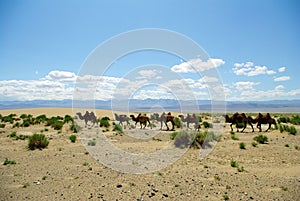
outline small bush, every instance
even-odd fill
[[[38,149],[42,149],[47,147],[49,143],[48,139],[46,138],[44,134],[34,134],[27,139],[29,139],[28,148],[31,150],[33,150],[37,148]]]
[[[294,146],[296,150],[300,150],[300,146],[296,145]]]
[[[239,145],[240,149],[246,149],[246,146],[244,142],[241,142]]]
[[[100,127],[103,127],[108,128],[110,125],[109,118],[108,117],[104,117],[100,119]]]
[[[231,167],[238,167],[238,163],[236,161],[232,160],[231,163]]]
[[[281,117],[277,120],[278,122],[279,123],[288,123],[288,119],[285,117]]]
[[[69,115],[65,115],[63,122],[65,123],[69,123],[69,122],[73,123],[74,121],[74,119]]]
[[[203,121],[205,122],[202,122],[202,125],[206,128],[212,128],[213,127],[211,123],[206,122],[208,121]]]
[[[88,142],[88,146],[95,146],[96,144],[96,142],[97,141],[93,140]]]
[[[5,128],[6,124],[0,124],[0,128]]]
[[[72,133],[78,133],[80,129],[80,126],[79,126],[74,123],[73,122],[70,126],[70,130],[74,132]]]
[[[71,135],[69,138],[72,143],[75,143],[77,138],[76,135]]]
[[[119,124],[115,124],[113,128],[114,129],[112,130],[117,132],[117,134],[122,134],[123,133],[123,129],[122,128]]]
[[[214,141],[219,141],[220,139],[221,138],[213,133],[215,132],[205,130],[204,132],[197,132],[191,145],[192,147],[196,148],[200,148],[204,145],[210,145],[207,143]]]
[[[238,172],[244,172],[245,171],[243,166],[239,167],[237,167]]]
[[[289,130],[289,133],[293,135],[296,135],[297,134],[297,130],[296,130],[295,126],[291,126]]]
[[[3,165],[14,164],[16,164],[16,162],[12,160],[9,160],[6,158],[3,163]]]
[[[258,145],[256,142],[252,142],[252,146],[255,147],[259,146]]]
[[[175,117],[174,120],[175,125],[177,128],[181,128],[182,127],[182,123],[180,119],[181,118]]]
[[[59,120],[54,122],[53,122],[51,126],[53,128],[55,129],[53,130],[61,130],[64,124],[64,122]]]
[[[279,129],[281,133],[284,131],[284,127],[280,124],[279,125]]]
[[[290,147],[290,145],[289,144],[285,144],[285,147]]]
[[[253,140],[254,140],[259,143],[262,144],[266,144],[268,141],[268,137],[264,135],[260,134],[260,135],[254,137]]]
[[[239,139],[235,134],[231,134],[231,139],[234,140],[239,140]]]
[[[299,115],[295,115],[297,116],[294,116],[290,119],[290,123],[296,125],[300,125],[300,116]]]
[[[9,137],[13,138],[11,137],[16,137],[17,134],[16,131],[14,131],[10,133],[9,136]]]
[[[192,137],[188,132],[183,131],[179,132],[173,132],[177,134],[176,135],[174,139],[175,140],[174,143],[176,147],[181,148],[186,148],[190,146],[192,141]]]

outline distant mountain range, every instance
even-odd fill
[[[58,108],[70,108],[74,107],[83,108],[87,108],[88,106],[95,105],[95,109],[99,109],[135,111],[181,111],[186,112],[198,110],[201,112],[208,112],[212,111],[221,112],[225,111],[232,112],[238,111],[241,112],[300,112],[300,100],[282,100],[260,101],[235,101],[217,102],[213,102],[209,100],[187,101],[181,101],[169,99],[148,99],[142,100],[133,99],[129,100],[112,100],[104,101],[100,100],[92,101],[78,101],[74,102],[71,100],[45,100],[23,101],[0,101],[0,109],[10,109],[33,108],[49,108],[53,107]]]

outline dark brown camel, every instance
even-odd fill
[[[187,124],[187,128],[190,129],[189,124],[194,123],[195,125],[195,130],[196,128],[199,132],[200,127],[201,129],[200,123],[198,117],[197,118],[195,114],[192,115],[188,114],[187,115],[186,119],[183,115],[179,115],[178,118],[179,116],[182,122],[186,122]]]
[[[252,132],[254,132],[254,130],[251,119],[253,118],[246,117],[245,113],[240,114],[236,112],[237,113],[234,113],[232,117],[230,117],[227,115],[225,115],[225,122],[228,123],[232,123],[230,124],[231,130],[232,132],[233,130],[232,125],[235,124],[237,129],[237,132],[239,132],[238,124],[241,123],[243,124],[243,128],[241,132],[243,132],[245,129],[247,125],[247,122],[252,128]]]
[[[145,115],[147,114],[142,114],[140,113],[136,118],[134,115],[130,115],[130,116],[132,119],[132,120],[136,122],[135,125],[136,127],[137,123],[141,123],[140,124],[142,130],[142,124],[144,124],[144,128],[143,128],[144,130],[147,125],[147,121],[148,122],[152,130],[152,124],[151,126],[150,120],[148,116]]]
[[[123,114],[119,115],[115,113],[114,112],[115,118],[115,120],[120,122],[118,123],[123,126],[123,122],[126,122],[128,127],[130,124],[129,119],[130,121],[130,118]]]
[[[260,112],[255,119],[252,121],[257,122],[257,128],[258,128],[260,132],[262,132],[261,125],[262,124],[269,124],[268,129],[264,132],[266,132],[270,129],[272,124],[276,125],[276,121],[273,117],[272,119],[269,113],[267,113],[263,115]]]
[[[176,130],[174,128],[175,125],[174,118],[173,114],[172,116],[170,111],[167,115],[164,111],[160,117],[158,113],[154,113],[155,120],[159,121],[161,123],[161,127],[160,129],[161,131],[163,126],[163,122],[164,122],[166,126],[168,131],[170,130],[168,124],[166,123],[170,122],[172,123],[172,127],[171,131],[172,131]]]
[[[98,126],[98,122],[96,117],[94,113],[94,112],[89,113],[87,110],[86,112],[82,117],[82,114],[80,112],[76,113],[78,116],[80,120],[84,120],[85,122],[85,128],[87,125],[88,121],[90,121],[94,124],[92,125],[93,127],[96,123]]]

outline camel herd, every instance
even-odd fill
[[[276,121],[275,119],[271,117],[269,113],[267,113],[263,115],[260,112],[254,119],[250,116],[246,116],[244,112],[240,114],[236,112],[230,117],[227,115],[225,115],[225,121],[226,123],[230,123],[231,131],[233,131],[232,125],[236,124],[237,132],[239,132],[239,128],[238,130],[239,124],[243,124],[243,128],[241,132],[243,132],[248,124],[251,126],[252,130],[253,133],[254,131],[253,124],[256,124],[257,122],[257,127],[261,133],[262,130],[261,127],[262,124],[269,124],[269,126],[266,132],[270,129],[272,124],[276,125]]]
[[[239,128],[242,124],[242,132],[244,131],[248,123],[251,127],[253,133],[254,131],[253,124],[257,123],[257,127],[261,133],[262,130],[261,127],[262,124],[270,124],[266,132],[270,129],[272,124],[276,125],[276,120],[271,117],[269,113],[263,114],[259,113],[255,118],[248,116],[244,113],[240,113],[236,112],[230,118],[228,115],[224,115],[225,123],[230,123],[231,132],[233,130],[232,125],[236,125],[237,131],[239,133]],[[140,113],[137,116],[133,115],[128,116],[124,114],[119,115],[115,113],[115,119],[122,127],[124,122],[130,127],[130,120],[135,121],[135,128],[139,122],[141,129],[145,129],[148,124],[152,130],[152,125],[149,117],[145,114]],[[167,127],[166,131],[175,131],[175,121],[174,123],[175,116],[170,113],[172,112],[165,113],[164,111],[160,116],[157,112],[153,114],[151,120],[156,120],[154,121],[160,122],[160,130],[162,130],[164,125]],[[195,124],[195,129],[199,131],[200,127],[201,128],[199,119],[194,113],[193,115],[187,114],[187,116],[181,115],[178,116],[182,122],[186,124],[187,129],[191,129],[189,124]],[[93,112],[89,113],[87,110],[83,116],[80,112],[76,113],[80,120],[85,120],[85,126],[87,126],[88,122],[92,122],[92,126],[99,124],[97,118]],[[169,128],[168,122],[172,123],[172,129]],[[182,129],[182,123],[181,126]]]

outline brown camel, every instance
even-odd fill
[[[270,129],[272,124],[276,125],[276,121],[273,117],[272,119],[269,113],[267,113],[263,115],[260,112],[255,119],[252,121],[257,122],[257,128],[258,128],[260,132],[262,132],[261,125],[262,124],[269,124],[268,129],[264,132],[266,132]]]
[[[170,122],[172,123],[172,127],[171,131],[172,131],[176,130],[174,128],[175,124],[174,119],[174,116],[170,114],[172,113],[170,112],[166,114],[164,111],[160,117],[158,113],[155,113],[153,114],[155,118],[155,120],[159,121],[161,123],[161,127],[160,129],[161,131],[163,126],[163,122],[164,122],[166,126],[168,131],[170,130],[168,124],[166,123]]]
[[[252,124],[252,120],[251,119],[253,118],[246,117],[245,113],[240,114],[236,112],[237,113],[234,113],[232,117],[230,117],[227,115],[225,115],[225,122],[228,123],[232,123],[230,124],[231,130],[232,132],[233,130],[232,125],[235,124],[237,129],[237,132],[239,132],[238,124],[241,123],[243,124],[243,128],[241,132],[243,132],[245,129],[247,125],[247,122],[252,128],[252,132],[254,132],[254,129]]]
[[[130,118],[128,117],[126,116],[128,115],[123,114],[119,115],[115,113],[114,112],[115,118],[115,120],[120,122],[118,123],[123,126],[123,122],[126,122],[127,124],[128,127],[130,125],[130,121],[129,123]]]
[[[78,116],[80,120],[84,120],[85,122],[85,128],[87,125],[88,121],[90,121],[94,124],[92,125],[93,127],[96,123],[98,126],[98,122],[96,117],[94,113],[94,112],[89,113],[87,110],[86,112],[82,117],[82,114],[80,112],[76,113]]]
[[[182,115],[177,116],[180,117],[180,118],[182,122],[186,122],[187,124],[187,128],[190,129],[189,125],[190,123],[194,123],[195,125],[195,130],[196,128],[199,132],[200,127],[201,129],[200,123],[198,117],[197,118],[195,114],[192,115],[188,114],[186,118]]]
[[[145,115],[147,114],[142,114],[140,113],[136,118],[134,115],[130,115],[130,116],[132,119],[132,120],[136,122],[135,125],[136,127],[137,123],[141,123],[140,124],[142,130],[142,124],[144,124],[144,128],[143,128],[144,130],[147,124],[147,122],[148,122],[152,130],[152,123],[151,125],[150,120],[148,116]]]

